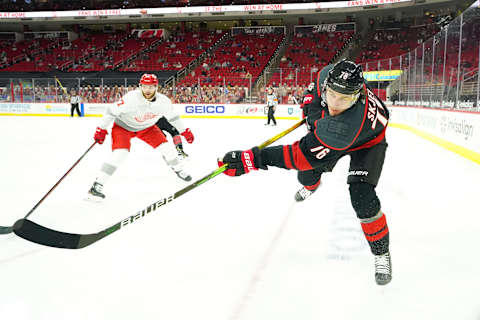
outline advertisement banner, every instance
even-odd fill
[[[325,9],[333,9],[363,7],[374,6],[387,6],[395,4],[413,2],[413,0],[356,0],[352,1],[315,2],[307,3],[264,4],[233,5],[217,6],[199,6],[150,8],[116,9],[84,10],[46,11],[18,12],[0,12],[0,19],[42,18],[88,17],[95,17],[104,16],[108,17],[138,15],[140,16],[148,13],[148,15],[159,14],[169,15],[190,14],[215,13],[235,12],[239,13],[248,12],[262,12],[306,10]]]
[[[370,82],[375,81],[392,81],[396,79],[401,75],[403,71],[401,70],[386,70],[382,71],[375,71],[363,72],[363,75],[366,80]]]
[[[266,118],[267,110],[264,104],[173,104],[174,108],[182,117],[193,118],[230,118],[261,119]],[[43,116],[70,116],[70,104],[66,103],[0,103],[0,115],[20,115]],[[299,105],[278,105],[275,113],[275,117],[281,119],[300,119],[301,115],[301,110]],[[88,117],[102,117],[108,104],[94,103],[83,103],[84,115]]]
[[[85,103],[84,105],[85,115],[88,116],[101,116],[103,115],[108,104],[96,103]]]
[[[0,115],[18,115],[41,116],[70,116],[70,104],[64,103],[0,103]]]
[[[336,24],[326,24],[314,25],[296,26],[294,27],[295,33],[296,34],[309,34],[313,33],[334,32],[338,32],[355,31],[355,23],[338,23]]]
[[[261,119],[266,118],[267,110],[265,104],[175,104],[174,106],[176,110],[181,116],[191,118],[230,118]],[[297,105],[278,105],[275,113],[275,117],[281,119],[300,119],[301,115],[301,108]]]
[[[27,114],[31,112],[31,104],[27,103],[0,103],[0,115],[13,114]]]
[[[68,32],[58,31],[59,32],[42,31],[40,32],[24,32],[24,40],[42,39],[55,40],[68,40]]]
[[[423,131],[452,143],[463,147],[480,154],[480,113],[444,110],[427,108],[401,107],[391,106],[391,122],[395,124],[404,124]]]
[[[232,30],[232,35],[245,34],[285,34],[286,30],[285,26],[263,26],[259,27],[233,27]]]
[[[165,38],[166,33],[164,29],[133,29],[131,33],[135,37],[140,39],[151,38]]]

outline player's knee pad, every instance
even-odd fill
[[[312,186],[313,189],[316,189],[320,183],[322,172],[315,170],[309,170],[307,171],[298,171],[297,176],[299,182],[304,186]]]
[[[349,187],[351,202],[354,209],[359,219],[363,219],[370,218],[376,215],[379,211],[381,207],[380,202],[376,194],[375,190],[375,186],[367,183],[352,183]]]
[[[118,167],[124,162],[127,157],[129,153],[128,149],[122,149],[124,148],[120,149],[116,149],[112,151],[112,155],[110,161],[106,163],[103,165],[102,170],[111,175],[113,174],[117,167]]]

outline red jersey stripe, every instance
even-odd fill
[[[299,146],[299,140],[291,145],[294,163],[298,170],[303,171],[310,170],[314,169],[313,168],[307,160],[301,150]]]
[[[293,169],[292,163],[291,163],[289,151],[289,147],[288,145],[284,145],[283,148],[283,155],[284,161],[286,168],[291,169]]]

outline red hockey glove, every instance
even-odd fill
[[[194,137],[193,134],[189,128],[187,128],[182,134],[181,132],[182,137],[183,135],[184,137],[188,143],[192,143],[194,141]]]
[[[108,131],[99,127],[97,127],[94,137],[94,139],[97,143],[102,144],[103,144],[104,141],[108,132],[106,132]]]
[[[260,150],[258,147],[253,147],[255,148],[245,151],[233,151],[226,153],[223,159],[218,159],[218,166],[220,167],[224,165],[224,164],[228,164],[228,169],[223,172],[225,174],[229,176],[239,176],[249,172],[253,170],[263,169],[267,169],[267,166],[263,165],[261,161]]]

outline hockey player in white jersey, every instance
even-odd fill
[[[96,179],[88,193],[88,200],[101,200],[105,198],[103,187],[119,166],[126,158],[129,153],[131,144],[130,140],[134,137],[139,138],[154,148],[159,150],[166,162],[181,179],[189,181],[193,178],[183,170],[183,166],[173,145],[167,143],[166,137],[155,124],[163,116],[170,120],[171,124],[180,132],[191,131],[183,125],[179,115],[173,109],[172,103],[168,97],[157,92],[158,80],[154,74],[144,74],[140,80],[139,88],[127,93],[116,103],[109,105],[103,117],[102,123],[97,127],[94,138],[97,143],[102,144],[107,134],[107,129],[113,121],[112,133],[112,156],[110,160],[104,163],[99,172]]]

